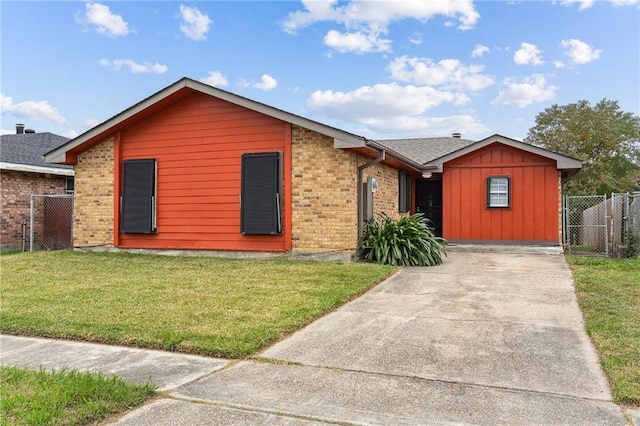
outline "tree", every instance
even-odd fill
[[[592,107],[588,101],[582,100],[575,103],[562,106],[554,105],[536,116],[535,125],[528,132],[525,142],[578,159],[583,161],[583,170],[581,175],[565,184],[565,192],[574,195],[584,195],[631,191],[640,182],[640,117],[630,113],[621,111],[617,102],[604,99]]]

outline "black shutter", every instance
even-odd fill
[[[404,171],[399,171],[398,180],[398,193],[399,199],[398,203],[399,207],[399,212],[409,212],[411,208],[411,178],[410,174]]]
[[[156,159],[145,159],[143,160],[125,160],[123,163],[123,175],[120,226],[121,233],[156,233],[155,218]]]
[[[272,235],[281,233],[281,152],[272,152],[270,153],[255,153],[242,155],[241,202],[241,233],[246,234],[253,234]]]

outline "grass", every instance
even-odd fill
[[[616,403],[640,407],[640,259],[582,258],[567,256],[574,276],[579,304],[585,317],[586,329],[597,349],[602,367],[609,380]]]
[[[149,384],[134,384],[128,383],[117,377],[107,376],[97,373],[80,373],[74,370],[50,371],[33,371],[0,365],[0,425],[82,425],[94,423],[105,419],[110,416],[140,405],[154,393],[154,387]]]
[[[70,251],[24,253],[2,256],[2,310],[0,314],[0,330],[6,333],[75,339],[201,354],[229,358],[242,358],[252,354],[365,291],[397,269],[392,267],[361,263],[348,264],[283,260],[242,260],[196,257],[177,257],[142,255],[123,253],[83,253]]]

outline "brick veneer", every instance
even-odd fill
[[[75,181],[75,196],[74,211],[75,215],[74,232],[74,247],[110,246],[113,244],[114,220],[114,140],[110,138],[80,154],[75,169],[76,176]]]
[[[22,223],[26,221],[26,235],[28,248],[31,194],[64,194],[66,177],[54,175],[6,170],[0,172],[1,188],[0,241],[0,246],[4,249],[22,249]]]
[[[293,250],[307,252],[338,251],[352,251],[356,249],[357,241],[357,167],[370,160],[356,154],[333,148],[333,139],[307,129],[292,125],[292,228]],[[379,164],[364,170],[364,180],[371,176],[377,179],[379,187],[374,196],[374,209],[375,213],[384,212],[393,217],[398,217],[398,173],[395,169]]]

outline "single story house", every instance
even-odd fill
[[[0,136],[0,174],[2,183],[1,188],[0,245],[1,249],[21,249],[23,244],[23,238],[29,239],[30,207],[31,194],[65,194],[73,191],[73,185],[74,173],[73,166],[47,163],[44,160],[44,154],[68,142],[69,138],[47,132],[39,133],[25,128],[24,124],[16,124],[16,134],[9,134]]]
[[[381,211],[395,218],[428,208],[424,198],[442,196],[442,236],[452,240],[487,240],[543,242],[556,245],[560,243],[560,194],[562,181],[581,169],[579,161],[499,136],[474,143],[453,137],[440,156],[432,157],[430,143],[420,144],[420,155],[402,141],[374,141],[187,78],[183,78],[45,155],[48,162],[76,166],[74,246],[80,248],[108,248],[164,250],[210,250],[219,252],[306,253],[354,253],[364,222]],[[466,220],[483,210],[490,216],[468,233]],[[497,220],[508,226],[526,228],[526,232],[497,232]],[[542,210],[545,222],[541,232],[538,220]],[[474,232],[490,223],[490,231]],[[472,186],[467,179],[478,179]]]

